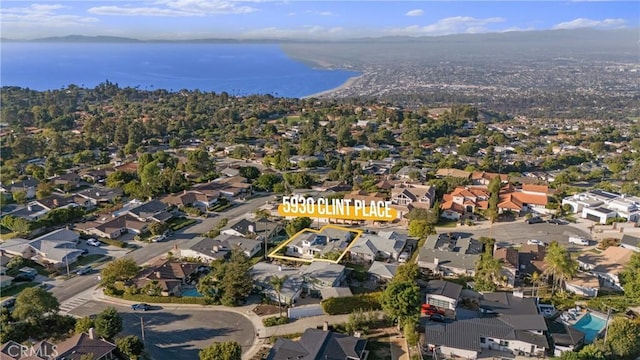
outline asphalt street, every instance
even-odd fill
[[[216,216],[203,219],[197,219],[197,223],[193,225],[175,232],[164,242],[146,244],[126,254],[120,254],[116,257],[128,257],[133,259],[139,264],[143,264],[153,259],[177,248],[182,244],[208,231],[212,228],[224,217],[229,219],[229,226],[247,214],[251,213],[272,197],[269,196],[259,196],[251,199],[245,202],[235,206]],[[54,286],[49,290],[61,302],[71,298],[80,293],[90,288],[97,286],[98,282],[98,272],[102,266],[96,268],[98,271],[82,276],[77,276],[65,281],[61,281],[49,282]]]
[[[242,315],[231,312],[208,309],[175,309],[169,304],[161,306],[155,306],[150,310],[145,312],[139,311],[134,312],[128,306],[114,305],[96,301],[90,301],[72,310],[71,314],[82,317],[95,314],[111,306],[116,308],[123,320],[123,331],[121,335],[136,335],[142,339],[144,334],[145,347],[151,359],[193,360],[198,358],[198,351],[214,342],[227,341],[235,341],[241,344],[244,353],[252,346],[255,335],[252,323]]]

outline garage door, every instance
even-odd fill
[[[599,223],[600,221],[600,217],[596,216],[592,214],[587,214],[587,217],[586,218],[588,219]]]

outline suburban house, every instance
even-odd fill
[[[184,258],[194,258],[208,262],[225,259],[230,255],[231,250],[238,248],[248,257],[252,257],[258,253],[262,248],[262,242],[237,236],[222,234],[214,238],[204,237],[196,237],[180,246],[180,256]]]
[[[636,222],[640,221],[640,197],[624,195],[605,191],[599,189],[595,189],[568,197],[562,200],[562,206],[567,205],[571,206],[572,212],[578,214],[583,218],[592,220],[601,224],[606,224],[608,219],[612,219],[618,217],[624,218],[632,222]]]
[[[229,177],[219,178],[207,183],[195,186],[193,190],[213,196],[221,195],[226,197],[231,200],[237,198],[241,198],[247,195],[250,195],[252,191],[251,185],[246,178],[239,176]]]
[[[513,211],[518,213],[538,210],[543,211],[548,201],[548,187],[544,185],[536,185],[524,184],[521,188],[517,188],[511,184],[507,184],[500,189],[499,198],[498,209],[500,213],[507,211]],[[476,186],[455,187],[451,193],[444,195],[441,207],[441,217],[453,220],[458,220],[468,214],[472,214],[478,209],[487,209],[490,194],[486,187]]]
[[[182,287],[197,277],[198,273],[205,271],[206,266],[197,263],[175,262],[171,260],[163,260],[152,265],[140,272],[135,280],[135,282],[138,288],[143,288],[146,284],[151,283],[157,284],[160,287],[162,296],[171,296],[180,295]]]
[[[198,191],[190,190],[191,191],[184,190],[182,193],[171,195],[166,196],[160,200],[166,204],[180,207],[183,206],[202,207],[207,208],[212,206],[217,203],[220,195],[219,192],[215,191],[207,192],[207,193]]]
[[[514,355],[537,356],[544,356],[550,347],[546,335],[548,328],[544,317],[538,313],[537,303],[535,298],[524,298],[521,293],[500,293],[484,293],[480,303],[480,308],[485,316],[459,320],[449,323],[443,323],[427,322],[425,329],[425,342],[430,351],[435,351],[439,357],[460,357],[468,359],[475,359],[488,356],[481,353],[488,350],[493,351],[490,356],[498,356],[495,352],[505,352]]]
[[[307,329],[297,341],[283,338],[279,338],[269,352],[266,358],[268,360],[290,360],[294,359],[303,360],[319,359],[354,360],[363,360],[368,353],[365,349],[367,343],[366,339],[341,334],[326,330],[314,329]]]
[[[324,227],[319,232],[310,230],[305,230],[298,234],[287,244],[286,251],[286,255],[309,260],[319,257],[325,256],[331,253],[339,252],[342,253],[350,243],[353,236],[351,232],[334,228]]]
[[[493,254],[494,258],[499,260],[501,264],[501,268],[500,272],[503,282],[501,283],[510,287],[514,287],[516,283],[520,276],[519,265],[519,250],[509,247],[507,248],[499,248],[495,250]]]
[[[81,179],[79,175],[75,173],[71,172],[65,174],[59,175],[52,178],[51,180],[56,187],[61,188],[76,188],[80,186]]]
[[[116,188],[115,189],[98,187],[94,187],[92,188],[86,189],[76,193],[76,195],[89,201],[90,206],[84,206],[87,207],[94,207],[100,205],[111,203],[115,203],[117,199],[123,196],[123,192],[122,189]]]
[[[446,281],[438,280],[432,280],[428,282],[426,290],[427,293],[425,303],[442,309],[446,309],[455,311],[462,292],[463,287],[461,285]]]
[[[568,351],[575,351],[580,349],[585,343],[585,333],[576,329],[572,326],[554,321],[547,321],[548,331],[554,345],[554,351],[553,355],[556,357],[560,357],[563,352]]]
[[[471,175],[471,181],[473,185],[488,185],[492,179],[499,176],[502,184],[508,183],[509,179],[509,174],[502,174],[486,172],[482,171],[483,172],[473,172]]]
[[[429,185],[409,184],[399,184],[391,190],[391,203],[395,205],[407,206],[411,205],[417,208],[430,209],[435,198],[435,188]]]
[[[116,345],[96,336],[94,329],[92,328],[86,333],[78,334],[58,344],[56,349],[58,354],[55,358],[55,360],[80,360],[90,356],[95,360],[110,360],[119,358]]]
[[[390,239],[372,234],[362,234],[353,243],[349,251],[351,260],[353,261],[370,263],[376,260],[390,260],[397,261],[400,254],[406,245],[406,240],[402,239]]]
[[[46,267],[60,267],[75,263],[82,254],[82,251],[76,248],[79,238],[78,234],[66,229],[60,229],[55,231],[41,236],[32,240],[17,238],[9,239],[0,244],[0,251],[5,254],[12,256],[19,256],[27,259],[31,259]]]
[[[260,290],[273,301],[278,301],[278,293],[273,289],[272,281],[274,277],[285,278],[280,293],[279,301],[283,304],[288,305],[294,304],[302,292],[304,280],[300,273],[300,269],[278,265],[272,263],[262,262],[257,262],[251,269],[251,274],[255,287]]]
[[[427,269],[437,274],[441,274],[446,276],[457,275],[462,275],[473,276],[475,273],[476,264],[483,250],[483,246],[481,242],[469,237],[461,238],[453,234],[444,234],[432,235],[428,236],[423,247],[420,248],[416,261],[420,268]]]
[[[138,235],[144,232],[148,224],[131,215],[126,214],[101,223],[97,222],[84,224],[84,231],[95,236],[113,239],[117,239],[124,234],[129,233]]]
[[[276,236],[279,231],[283,229],[280,223],[266,219],[260,219],[253,221],[246,219],[241,219],[241,220],[232,225],[228,228],[221,231],[222,234],[244,237],[254,238],[258,240],[271,239]]]
[[[39,182],[35,179],[27,179],[22,181],[16,182],[13,181],[9,184],[2,184],[0,187],[0,192],[7,197],[11,197],[14,193],[23,191],[26,195],[26,198],[29,199],[36,197],[36,189]]]
[[[458,357],[468,359],[477,359],[484,350],[500,351],[518,355],[519,354],[530,356],[544,356],[549,346],[548,340],[544,334],[547,328],[544,318],[539,315],[521,315],[519,316],[504,316],[466,319],[448,323],[440,323],[428,322],[425,328],[425,342],[429,350],[437,353],[439,358],[453,358]]]
[[[620,247],[631,250],[635,252],[640,252],[640,236],[632,236],[628,234],[624,234],[621,239],[621,242]]]
[[[319,295],[323,289],[339,287],[345,279],[345,267],[341,265],[324,262],[314,262],[299,268],[287,267],[271,263],[259,262],[252,267],[251,273],[255,286],[271,299],[277,301],[277,293],[273,288],[271,282],[274,277],[287,277],[280,292],[280,301],[284,304],[291,304],[295,303],[300,294],[304,291],[310,294],[315,294]]]
[[[390,263],[378,261],[373,261],[367,272],[370,278],[380,283],[385,283],[391,280],[395,275],[397,271],[399,264],[395,263]]]
[[[94,183],[103,183],[106,179],[108,175],[114,171],[113,169],[89,169],[87,170],[82,170],[79,174],[82,179],[89,182]]]
[[[124,213],[134,217],[136,219],[141,222],[155,221],[160,222],[164,222],[170,219],[173,215],[167,212],[168,206],[164,203],[159,200],[152,200],[146,203],[130,208]]]
[[[619,291],[623,291],[618,274],[623,270],[625,265],[630,259],[634,251],[622,247],[610,246],[599,254],[589,253],[584,253],[576,259],[581,269],[588,272],[593,275],[597,276],[601,280],[604,287],[612,288]]]

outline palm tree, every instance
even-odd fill
[[[542,279],[541,275],[536,271],[532,272],[534,273],[529,274],[528,278],[531,283],[533,287],[532,295],[537,297],[539,293],[539,286]]]
[[[552,277],[553,281],[552,286],[552,293],[553,295],[559,286],[562,290],[565,282],[573,277],[577,271],[578,267],[577,261],[571,258],[566,249],[558,245],[558,242],[553,242],[548,248],[544,260],[546,267],[543,273],[544,277]]]
[[[278,297],[279,315],[281,318],[282,316],[282,309],[281,296],[281,292],[282,288],[288,277],[289,276],[285,276],[279,277],[276,275],[272,276],[269,281],[271,285],[276,292]]]

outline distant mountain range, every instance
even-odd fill
[[[584,40],[588,39],[592,41],[596,38],[602,37],[607,39],[623,37],[630,40],[635,40],[640,45],[640,36],[637,29],[599,30],[584,28],[586,29],[563,30],[519,31],[495,33],[471,34],[460,34],[437,36],[424,36],[420,37],[400,36],[373,37],[333,40],[311,39],[277,38],[234,39],[230,38],[211,38],[176,40],[163,39],[151,40],[143,40],[131,38],[110,36],[95,36],[73,35],[23,40],[0,38],[1,42],[30,42],[101,43],[273,43],[348,43],[352,42],[365,43],[426,43],[481,41],[511,41],[515,40],[530,41],[543,41],[548,40],[554,42]]]

